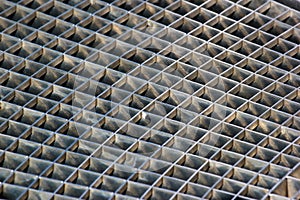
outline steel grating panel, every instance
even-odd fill
[[[0,0],[0,199],[175,199],[181,200],[200,199],[300,199],[300,23],[299,1],[287,1],[288,6],[272,0],[117,0],[113,1],[87,0]]]

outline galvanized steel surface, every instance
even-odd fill
[[[290,7],[272,0],[147,0],[117,0],[113,1],[87,0],[1,0],[0,5],[0,185],[0,197],[11,199],[176,199],[300,199],[300,193],[300,22],[299,2],[295,0],[295,6]]]

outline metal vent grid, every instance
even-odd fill
[[[151,199],[280,199],[299,198],[300,184],[300,89],[300,47],[300,12],[277,2],[268,0],[243,0],[237,1],[215,0],[166,0],[160,1],[118,0],[111,2],[92,0],[66,0],[61,2],[53,0],[37,0],[5,1],[0,2],[0,70],[1,74],[0,147],[0,197],[11,199],[132,199],[136,198]]]

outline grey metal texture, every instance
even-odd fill
[[[285,5],[273,0],[117,0],[113,1],[87,0],[0,0],[0,198],[11,199],[163,199],[189,200],[196,199],[300,199],[300,20],[299,1]]]

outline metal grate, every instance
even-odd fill
[[[141,199],[201,199],[300,199],[300,194],[300,36],[300,11],[291,8],[272,0],[161,0],[118,0],[105,2],[98,0],[2,0],[0,4],[0,160],[0,197],[6,199]],[[298,8],[299,1],[295,1],[294,8]]]

